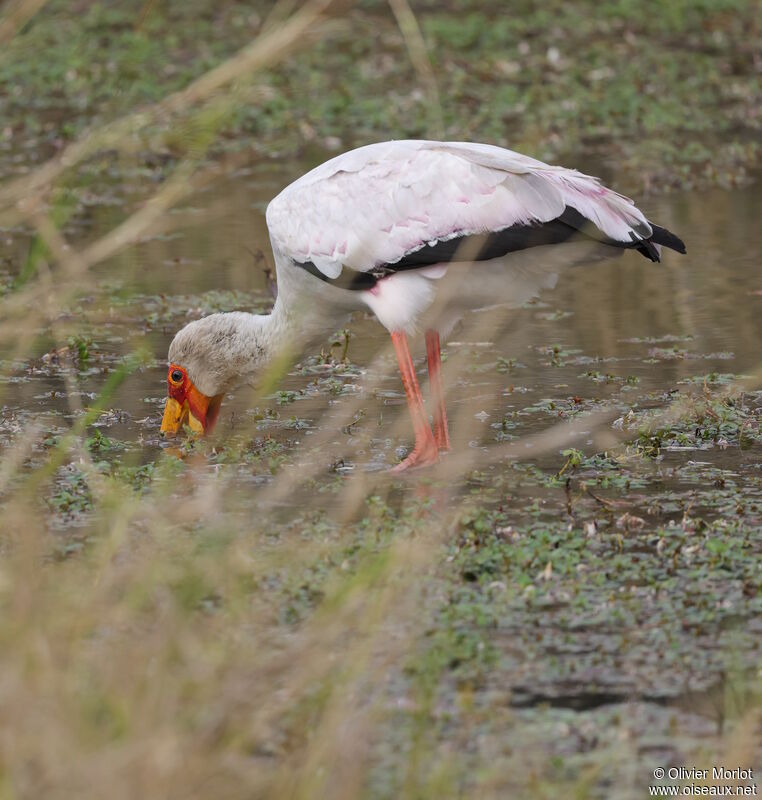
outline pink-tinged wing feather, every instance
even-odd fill
[[[649,224],[630,200],[600,185],[598,180],[569,169],[554,167],[502,148],[479,144],[402,141],[366,146],[342,155],[314,169],[287,187],[267,207],[267,221],[275,250],[297,262],[311,262],[329,278],[336,278],[344,265],[360,271],[395,262],[424,245],[465,235],[498,231],[516,224],[543,223],[557,218],[570,205],[612,239],[628,242],[651,234]]]

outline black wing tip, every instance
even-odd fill
[[[687,252],[685,243],[676,235],[667,229],[651,223],[652,230],[652,234],[649,241],[664,246],[677,252],[683,254]]]

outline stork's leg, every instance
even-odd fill
[[[435,441],[424,409],[421,391],[416,376],[409,348],[406,334],[402,332],[392,332],[392,338],[400,370],[414,429],[415,439],[413,451],[399,464],[393,468],[393,472],[400,472],[411,467],[429,465],[438,462],[438,449]]]
[[[433,431],[436,444],[440,450],[449,450],[450,446],[448,426],[441,374],[441,357],[439,333],[434,330],[427,330],[425,335],[430,386],[434,404]]]

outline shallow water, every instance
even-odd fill
[[[715,372],[745,374],[760,366],[762,277],[760,273],[762,190],[754,185],[731,192],[718,189],[694,194],[647,198],[640,205],[648,216],[681,235],[688,247],[687,257],[667,251],[661,264],[653,264],[633,252],[615,260],[573,268],[561,274],[557,286],[522,308],[505,313],[467,316],[444,345],[445,355],[457,360],[457,380],[450,382],[449,404],[454,414],[480,414],[481,422],[465,442],[454,427],[454,440],[459,448],[476,439],[487,444],[505,413],[522,412],[521,434],[548,423],[540,408],[548,400],[568,402],[570,397],[628,406],[660,402],[648,396],[672,390],[689,378]],[[191,215],[191,226],[141,243],[99,267],[75,315],[81,315],[83,330],[97,346],[80,383],[86,399],[99,391],[103,368],[117,354],[144,343],[156,357],[156,366],[131,377],[120,390],[113,404],[126,414],[112,434],[158,447],[156,434],[164,389],[163,360],[173,334],[184,322],[210,310],[240,308],[264,311],[272,304],[261,259],[271,260],[263,212],[269,198],[308,164],[266,165],[248,168],[200,193],[182,212]],[[141,174],[88,191],[66,231],[75,240],[92,240],[130,211],[152,186]],[[67,415],[69,406],[60,373],[42,362],[30,359],[5,391],[6,416],[46,411]],[[350,360],[362,368],[387,341],[386,331],[368,315],[358,314],[351,324]],[[380,415],[387,404],[400,404],[399,386],[388,378],[367,401],[367,415]],[[8,276],[19,271],[30,238],[22,231],[6,233]],[[317,426],[326,399],[314,394],[288,407]],[[224,403],[221,430],[232,413],[243,413],[250,398],[245,391],[238,401]],[[309,380],[292,373],[282,388],[299,392]],[[362,462],[349,441],[337,442],[346,460]],[[42,337],[35,346],[40,357],[51,342]]]

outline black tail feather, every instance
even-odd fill
[[[651,223],[653,233],[649,240],[654,243],[665,246],[682,254],[686,254],[686,247],[683,241],[677,236],[665,228],[659,226]]]
[[[653,262],[660,262],[660,252],[651,239],[641,240],[636,240],[633,235],[633,247],[644,256],[648,258]]]

